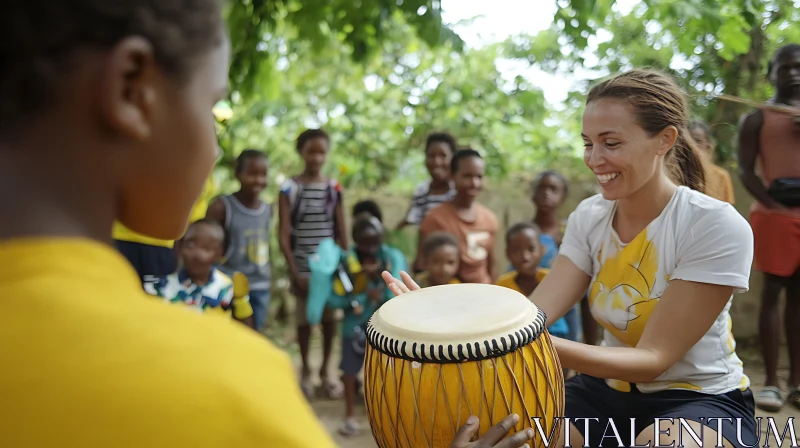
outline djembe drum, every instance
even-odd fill
[[[457,431],[472,414],[480,419],[478,437],[510,414],[517,413],[521,419],[508,435],[528,427],[534,428],[535,435],[531,445],[540,448],[545,446],[533,419],[538,419],[546,437],[556,440],[561,430],[564,405],[564,380],[561,366],[547,331],[545,314],[520,293],[504,287],[479,284],[453,284],[420,289],[391,299],[372,316],[367,329],[368,346],[365,357],[364,376],[367,411],[374,438],[381,448],[428,448],[449,447]]]

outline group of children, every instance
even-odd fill
[[[296,298],[296,325],[301,354],[301,388],[309,399],[316,394],[308,358],[312,324],[321,323],[323,338],[323,359],[319,370],[323,393],[332,399],[345,398],[346,414],[340,433],[345,436],[357,435],[360,430],[354,413],[360,388],[358,378],[364,361],[366,323],[379,307],[393,296],[379,275],[385,269],[399,277],[399,270],[408,270],[402,252],[386,244],[382,211],[374,200],[359,201],[352,207],[350,243],[344,226],[342,189],[339,183],[321,174],[329,151],[329,137],[323,130],[311,129],[298,136],[296,148],[305,165],[302,173],[287,180],[281,187],[278,202],[278,241],[287,266],[291,292]],[[551,170],[540,173],[531,183],[531,200],[536,210],[533,220],[513,224],[505,233],[505,254],[511,267],[495,275],[494,246],[498,224],[493,212],[476,201],[483,188],[484,163],[478,151],[458,148],[455,139],[447,133],[430,135],[426,147],[426,165],[431,179],[417,187],[406,217],[396,228],[419,225],[419,250],[411,265],[415,280],[423,287],[467,282],[490,283],[512,289],[529,298],[544,277],[557,256],[566,225],[558,214],[568,195],[568,182],[560,173]],[[265,153],[255,150],[244,150],[236,160],[235,175],[241,187],[233,194],[216,197],[208,206],[206,216],[191,223],[182,239],[175,244],[180,264],[176,272],[144,281],[146,292],[195,309],[222,313],[260,332],[265,327],[272,282],[269,239],[274,207],[260,198],[268,183],[268,162]],[[583,302],[547,328],[552,335],[578,341],[582,325],[584,342],[594,344],[596,328],[589,312],[578,314]],[[341,328],[341,383],[328,376],[335,335]],[[319,307],[315,322],[309,322],[310,306]],[[318,267],[324,264],[337,266],[335,274]],[[234,281],[234,276],[247,279],[244,286]],[[336,320],[336,309],[343,311],[341,324]]]
[[[296,298],[296,326],[302,361],[300,386],[309,399],[316,394],[308,358],[312,323],[307,319],[315,256],[325,255],[338,258],[346,278],[327,276],[330,287],[318,320],[323,330],[323,357],[320,373],[322,392],[330,398],[345,398],[346,416],[341,432],[345,435],[355,435],[359,429],[354,418],[354,408],[359,390],[357,377],[363,363],[366,322],[383,302],[392,296],[379,276],[384,269],[398,275],[400,270],[407,270],[406,261],[398,249],[386,245],[382,212],[374,200],[358,201],[352,208],[350,243],[344,226],[342,189],[339,183],[321,174],[329,151],[329,136],[322,130],[314,129],[303,132],[297,139],[297,150],[305,165],[302,173],[287,180],[280,188],[277,211],[279,245],[286,262],[291,292]],[[427,286],[475,281],[495,283],[529,296],[543,278],[558,249],[564,226],[557,214],[567,192],[567,182],[560,174],[550,171],[540,174],[532,184],[532,199],[537,211],[535,220],[514,225],[507,232],[505,240],[510,269],[496,278],[480,265],[495,249],[477,236],[476,232],[458,233],[462,226],[470,227],[469,210],[482,188],[483,162],[477,151],[458,149],[454,138],[447,133],[431,134],[426,149],[426,163],[431,179],[416,189],[407,218],[397,227],[420,225],[420,249],[411,266],[418,282]],[[206,216],[191,223],[182,239],[174,244],[179,262],[174,273],[145,279],[144,288],[148,293],[202,312],[220,312],[260,332],[265,328],[272,280],[269,238],[274,215],[273,206],[260,198],[267,185],[269,164],[265,153],[247,149],[238,156],[234,173],[241,187],[234,194],[218,196],[208,205]],[[342,382],[330,378],[329,367],[335,336],[341,324]],[[450,207],[459,222],[431,232],[431,212],[439,212],[443,205]],[[550,326],[551,334],[570,338],[569,326],[564,317]],[[494,227],[498,226],[492,212],[481,205],[482,220]],[[465,265],[470,263],[474,279],[463,275]],[[344,311],[341,323],[336,320],[336,308]],[[233,277],[246,278],[245,286]]]

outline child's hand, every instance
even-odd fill
[[[396,296],[415,290],[421,289],[419,285],[405,271],[401,271],[400,276],[402,281],[393,277],[388,271],[383,271],[382,276],[387,286],[394,294]]]
[[[519,416],[515,414],[507,417],[499,423],[488,430],[486,434],[475,442],[469,442],[479,427],[479,420],[473,416],[468,419],[466,424],[459,429],[451,445],[451,448],[506,448],[529,447],[530,445],[524,442],[531,440],[533,436],[533,430],[528,428],[504,439],[503,436],[519,422]]]

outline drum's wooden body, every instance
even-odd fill
[[[562,369],[547,332],[545,315],[522,295],[508,289],[489,285],[462,284],[426,288],[390,300],[373,317],[368,328],[368,343],[364,370],[367,410],[374,437],[381,448],[428,448],[449,447],[456,432],[471,414],[480,418],[479,436],[508,415],[517,413],[521,421],[508,435],[531,426],[536,433],[531,447],[545,447],[533,419],[538,418],[542,429],[547,436],[563,431],[560,418],[564,410],[564,391]]]

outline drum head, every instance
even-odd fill
[[[367,332],[368,340],[374,348],[391,356],[424,362],[459,362],[497,357],[529,344],[539,337],[546,327],[546,318],[543,312],[523,295],[508,288],[484,284],[451,284],[425,288],[398,296],[385,303],[371,318]]]

